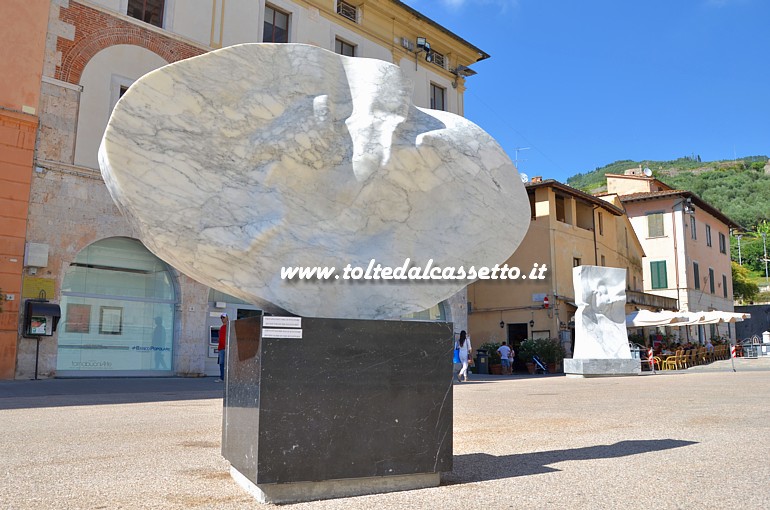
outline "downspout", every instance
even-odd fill
[[[681,309],[680,290],[679,281],[678,258],[678,254],[676,228],[676,220],[675,209],[672,213],[672,221],[673,229],[672,233],[674,246],[675,264],[675,281],[677,296],[677,308]],[[686,334],[686,338],[688,342],[690,341],[689,326],[686,326],[685,329]],[[672,208],[672,211],[678,205],[682,203],[680,200],[679,204],[675,204]],[[684,219],[683,224],[684,226]]]
[[[672,213],[673,235],[675,261],[675,280],[677,296],[677,307],[681,309],[680,290],[679,280],[678,259],[678,254],[676,228],[676,217],[673,211]],[[683,202],[678,203],[673,206],[675,207]],[[683,222],[684,225],[684,219]]]
[[[595,266],[598,266],[598,249],[596,233],[596,216],[595,211],[600,206],[594,205],[592,211],[592,225],[593,237],[595,257]]]

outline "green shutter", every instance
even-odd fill
[[[648,227],[648,237],[660,237],[664,236],[663,213],[647,213]]]
[[[650,263],[651,276],[652,280],[652,289],[664,289],[668,288],[667,282],[666,261],[656,261]]]

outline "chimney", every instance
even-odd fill
[[[542,181],[542,176],[535,176],[531,178],[531,183],[541,183]]]

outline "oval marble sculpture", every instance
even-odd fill
[[[424,267],[432,258],[433,267],[477,268],[504,262],[516,248],[528,229],[530,210],[526,193],[513,163],[496,142],[475,124],[455,114],[416,107],[411,100],[414,85],[396,65],[373,59],[345,57],[317,47],[297,44],[245,44],[222,49],[157,69],[134,83],[113,110],[98,154],[102,175],[114,200],[147,248],[178,270],[211,287],[273,311],[281,309],[303,316],[347,318],[393,318],[429,308],[472,282],[466,279],[439,281],[343,279],[344,266],[367,268],[373,258],[381,266],[402,267],[408,257],[411,265]],[[336,267],[335,275],[327,280],[281,279],[281,267]]]

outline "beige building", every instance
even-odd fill
[[[465,78],[475,73],[468,67],[489,55],[401,2],[393,0],[272,0],[49,0],[29,10],[18,8],[21,19],[33,12],[37,18],[16,26],[31,35],[41,33],[36,24],[47,27],[37,50],[25,53],[27,69],[6,70],[5,77],[24,70],[26,79],[37,68],[43,71],[28,88],[30,96],[12,98],[13,120],[20,119],[36,131],[36,144],[26,142],[30,161],[16,179],[29,195],[28,215],[17,220],[8,242],[12,252],[0,267],[12,274],[1,283],[15,295],[16,303],[43,295],[62,309],[58,331],[39,341],[21,336],[22,315],[18,303],[4,308],[10,312],[8,336],[0,330],[0,378],[15,378],[66,376],[217,375],[215,348],[220,312],[228,312],[232,319],[258,313],[255,307],[214,291],[182,275],[147,251],[114,205],[101,178],[96,153],[112,108],[125,90],[142,75],[169,63],[229,45],[251,42],[298,42],[316,45],[349,56],[377,58],[397,64],[414,83],[413,103],[462,115]],[[458,329],[466,328],[465,292],[418,316],[453,321]],[[22,265],[20,245],[36,254]],[[8,79],[0,81],[0,93],[8,89]],[[29,39],[19,38],[17,44],[27,44]]]
[[[505,263],[520,268],[521,278],[514,280],[480,280],[468,286],[469,316],[469,330],[475,348],[486,342],[509,342],[516,348],[524,338],[560,338],[565,347],[571,348],[574,332],[573,318],[576,310],[572,271],[576,265],[595,265],[626,269],[627,312],[640,308],[675,308],[675,301],[644,293],[642,263],[644,252],[628,218],[617,200],[603,200],[553,180],[542,181],[536,178],[526,186],[531,206],[531,224],[522,244]],[[544,307],[544,298],[548,299],[548,307]]]
[[[729,236],[730,228],[740,228],[737,224],[718,210],[689,191],[677,190],[654,178],[636,170],[630,170],[624,175],[607,175],[608,194],[620,200],[644,249],[643,270],[644,292],[678,300],[680,311],[733,311],[733,295]],[[717,336],[728,336],[734,339],[734,329],[724,324],[718,330],[716,325],[684,328],[672,328],[672,332],[683,340],[702,341]]]

